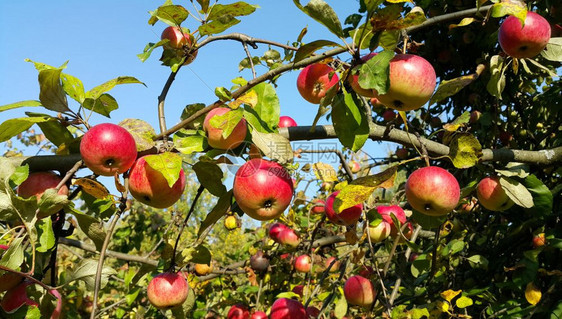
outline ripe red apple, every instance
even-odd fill
[[[363,206],[361,203],[351,207],[345,209],[339,213],[336,212],[333,206],[336,197],[339,193],[339,191],[336,191],[329,196],[326,201],[326,205],[325,209],[327,218],[333,223],[339,225],[353,225],[358,221],[362,214]]]
[[[317,308],[313,306],[309,306],[306,308],[306,312],[310,319],[311,318],[318,318],[320,314],[320,310]]]
[[[478,201],[482,206],[491,211],[503,211],[510,208],[514,203],[508,196],[505,191],[500,184],[499,177],[494,176],[483,178],[479,183],[476,188]]]
[[[259,272],[263,272],[267,270],[269,266],[270,263],[268,258],[264,255],[263,251],[260,250],[250,257],[250,265],[253,270]]]
[[[225,217],[224,221],[224,225],[227,230],[233,230],[237,228],[238,228],[238,221],[236,217],[232,215],[229,215]]]
[[[282,166],[275,162],[269,161],[262,159],[252,159],[240,167],[235,176],[233,187],[233,193],[238,205],[248,216],[261,221],[270,220],[279,217],[289,205],[291,201],[293,193],[293,182],[287,170]]]
[[[325,201],[321,199],[316,198],[311,201],[312,206],[311,209],[311,213],[314,214],[323,214],[325,211]]]
[[[397,115],[394,111],[390,110],[385,110],[382,115],[383,119],[385,122],[389,122],[395,119]]]
[[[245,140],[247,133],[247,125],[246,120],[242,118],[234,128],[229,136],[225,138],[223,136],[223,130],[219,124],[219,127],[213,127],[210,123],[211,119],[216,116],[221,116],[232,111],[230,108],[224,107],[218,107],[207,113],[203,125],[204,130],[207,134],[208,143],[211,147],[224,150],[233,149],[237,147]],[[223,121],[221,125],[226,125],[227,121]]]
[[[346,299],[349,304],[355,305],[363,307],[368,307],[375,301],[376,293],[375,289],[370,280],[364,277],[357,275],[349,278],[346,282],[344,286],[344,294]]]
[[[430,63],[420,56],[407,54],[397,54],[390,62],[390,76],[389,74],[390,86],[385,94],[376,96],[381,102],[388,107],[401,111],[406,111],[418,109],[428,101],[433,94],[436,84],[436,75],[434,69]]]
[[[506,54],[515,58],[532,58],[539,54],[546,46],[550,40],[551,32],[551,27],[547,20],[540,15],[534,12],[528,12],[523,26],[518,18],[514,16],[510,16],[504,20],[499,29],[498,40],[501,47]]]
[[[23,279],[24,278],[19,275],[11,272],[6,272],[6,273],[0,276],[0,292],[7,291],[13,288],[19,284]],[[0,245],[0,249],[4,250],[8,250],[9,247],[5,245]],[[0,254],[0,258],[1,256],[3,254]]]
[[[248,309],[246,305],[240,304],[234,304],[236,305],[232,305],[228,312],[226,319],[248,319],[250,318],[250,314]]]
[[[366,97],[375,98],[377,92],[371,89],[364,89],[360,86],[358,81],[359,77],[359,73],[355,74],[351,74],[348,78],[348,81],[352,89],[358,94]],[[377,54],[378,53],[371,53],[361,57],[361,64],[365,63],[366,62]]]
[[[124,127],[109,123],[99,124],[89,129],[83,136],[80,145],[80,153],[85,165],[96,174],[104,176],[111,176],[123,173],[131,167],[137,158],[137,152],[136,143],[132,135]]]
[[[319,104],[321,100],[332,86],[338,85],[339,79],[333,68],[325,64],[317,63],[316,64],[312,64],[304,68],[299,74],[297,81],[297,88],[302,97],[309,102],[315,104]]]
[[[280,116],[280,119],[278,125],[279,128],[284,127],[294,127],[298,126],[295,120],[288,116]]]
[[[280,298],[275,301],[272,306],[270,312],[270,319],[307,319],[307,314],[305,309],[303,305],[299,301],[291,299],[285,298]]]
[[[325,268],[328,269],[329,267],[329,272],[337,272],[340,266],[340,262],[338,260],[337,262],[336,257],[332,256],[328,258],[327,258],[325,262]],[[334,260],[336,260],[336,261],[334,263]]]
[[[304,294],[304,285],[297,285],[293,287],[292,292],[298,295],[302,298]]]
[[[378,206],[376,209],[378,213],[382,216],[384,222],[388,223],[390,227],[391,233],[394,236],[398,234],[398,229],[402,224],[406,223],[406,216],[404,210],[400,206],[394,205],[388,206]],[[391,215],[394,215],[400,223],[401,225],[395,225]]]
[[[375,273],[374,269],[370,266],[362,265],[359,270],[358,272],[360,276],[367,278],[369,278],[375,274]]]
[[[284,224],[280,223],[275,223],[270,226],[268,231],[269,237],[275,241],[275,242],[279,242],[279,236],[280,232],[284,230],[289,229],[289,227]]]
[[[251,319],[268,319],[268,317],[266,313],[262,311],[255,311],[250,318]]]
[[[169,309],[181,305],[187,298],[189,290],[189,286],[185,278],[180,274],[172,272],[164,272],[154,277],[149,283],[147,289],[147,295],[149,300],[153,306],[159,309]]]
[[[39,202],[43,194],[47,189],[54,188],[59,184],[62,179],[60,176],[52,172],[35,172],[30,174],[26,180],[18,186],[17,191],[18,195],[24,198],[28,198],[32,196],[36,196],[38,202]],[[62,185],[58,192],[59,195],[69,195],[69,190],[66,185]],[[40,211],[37,218],[43,218],[49,215]],[[56,212],[56,209],[51,210]]]
[[[419,212],[431,216],[440,216],[445,215],[452,211],[458,204],[460,197],[460,187],[456,178],[446,170],[442,168],[434,166],[419,168],[409,176],[405,186],[405,191],[407,200],[412,207]]]
[[[183,169],[180,170],[179,178],[172,187],[169,187],[168,182],[161,172],[150,167],[146,161],[146,157],[140,157],[134,164],[129,173],[129,190],[132,196],[138,201],[150,206],[157,208],[166,208],[171,206],[180,199],[186,185],[186,178]]]
[[[546,242],[545,235],[544,233],[540,233],[536,235],[533,238],[532,242],[533,248],[537,248],[545,245]]]
[[[199,276],[203,276],[207,275],[211,273],[213,269],[213,267],[212,263],[208,264],[200,264],[198,263],[194,265],[194,269],[195,273]]]
[[[361,166],[359,162],[355,161],[351,161],[349,165],[351,172],[355,174],[359,172],[361,170]]]
[[[460,212],[465,213],[470,213],[478,203],[476,199],[472,197],[468,198],[465,198],[464,201],[466,201],[462,204],[460,206],[458,209]]]
[[[289,246],[295,248],[300,244],[300,239],[299,237],[293,229],[286,229],[282,231],[281,231],[278,236],[279,242],[280,244]]]
[[[309,273],[312,267],[312,260],[310,256],[308,255],[300,255],[295,259],[294,263],[294,267],[296,271],[302,273]]]
[[[383,220],[377,225],[375,226],[368,226],[368,235],[370,236],[371,242],[377,243],[381,242],[385,239],[390,236],[391,231],[391,227],[389,223]]]
[[[184,46],[188,48],[192,47],[195,41],[194,36],[188,32],[184,32],[180,27],[174,26],[169,26],[162,32],[161,37],[162,40],[167,39],[170,41],[165,44],[166,47],[173,49],[180,50],[184,49]],[[198,51],[194,51],[186,60],[183,65],[187,65],[191,63],[196,58]]]
[[[24,281],[6,292],[0,302],[0,305],[6,313],[13,313],[17,311],[23,305],[39,307],[39,305],[36,301],[29,299],[26,291],[26,287],[32,282]]]

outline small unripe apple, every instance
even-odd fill
[[[276,300],[273,304],[271,308],[270,315],[270,319],[307,319],[307,315],[306,310],[300,302],[296,300],[285,298],[281,298]]]
[[[124,127],[109,123],[99,124],[89,129],[83,136],[80,145],[80,153],[85,165],[96,174],[104,176],[111,176],[123,173],[131,167],[137,158],[137,152],[136,143],[132,135]]]
[[[312,64],[304,68],[299,74],[297,81],[297,87],[300,94],[307,101],[314,104],[319,104],[322,99],[330,88],[338,85],[339,79],[333,68],[325,64],[319,63]]]
[[[286,229],[282,231],[281,231],[278,236],[279,242],[280,244],[288,246],[295,248],[296,247],[300,244],[300,239],[299,237],[293,229]]]
[[[405,191],[407,200],[412,207],[419,212],[431,216],[440,216],[445,215],[452,211],[458,204],[460,197],[460,187],[456,178],[446,170],[442,168],[434,166],[419,168],[409,176],[405,185]]]
[[[211,273],[213,269],[213,267],[212,263],[206,264],[200,264],[198,263],[194,265],[194,269],[195,273],[199,276],[203,276],[207,275]]]
[[[280,116],[279,122],[278,125],[279,128],[284,127],[294,127],[298,126],[294,119],[288,116]]]
[[[366,97],[375,98],[377,92],[371,89],[366,89],[362,88],[359,84],[359,75],[358,71],[357,74],[351,74],[348,78],[348,82],[349,82],[352,89],[358,94]],[[377,53],[371,53],[361,57],[361,64],[365,63],[373,57],[377,55]],[[361,66],[356,66],[359,67]]]
[[[262,159],[251,159],[239,168],[235,176],[233,187],[233,194],[239,207],[250,217],[262,221],[274,219],[280,216],[289,205],[293,195],[293,183],[291,177],[286,169],[282,166],[275,162]]]
[[[309,273],[312,267],[312,260],[310,256],[308,255],[301,255],[296,258],[294,262],[294,267],[296,271],[302,273]]]
[[[236,304],[232,306],[229,310],[226,318],[229,319],[248,319],[250,318],[250,314],[248,309],[246,305],[240,304]]]
[[[24,281],[6,292],[0,302],[0,305],[5,312],[10,314],[15,312],[24,305],[31,306],[39,307],[39,305],[36,301],[29,299],[26,290],[27,286],[31,285],[32,282]]]
[[[316,198],[311,201],[312,206],[311,209],[311,213],[314,214],[323,214],[325,211],[325,201],[321,199]]]
[[[375,289],[370,280],[361,276],[357,275],[349,278],[346,282],[344,286],[344,294],[346,299],[349,304],[355,305],[363,307],[367,307],[371,305],[375,301],[376,293]]]
[[[251,319],[268,319],[268,317],[266,313],[262,311],[255,311],[250,318]]]
[[[250,265],[253,270],[259,272],[263,272],[267,270],[269,266],[270,263],[268,258],[264,255],[263,251],[260,250],[250,257]]]
[[[269,237],[275,241],[275,242],[279,242],[279,234],[284,230],[289,229],[289,227],[284,224],[280,223],[275,223],[270,226],[268,231]]]
[[[482,206],[491,211],[503,211],[510,208],[514,203],[509,197],[505,191],[500,184],[499,177],[494,176],[483,178],[479,183],[476,188],[478,201]]]
[[[224,221],[224,225],[227,230],[233,230],[238,228],[238,221],[236,217],[232,215],[229,215],[225,217]]]
[[[546,242],[545,235],[544,233],[540,233],[536,235],[533,238],[532,242],[533,248],[537,248],[545,245]]]
[[[524,26],[518,18],[514,16],[510,16],[504,20],[500,27],[498,34],[498,40],[503,51],[510,56],[517,58],[532,58],[539,54],[546,46],[550,40],[551,32],[551,27],[547,20],[537,13],[528,11],[526,16]]]
[[[208,144],[212,147],[218,149],[227,150],[236,148],[245,140],[247,133],[247,124],[245,119],[243,118],[239,121],[231,132],[230,135],[225,138],[223,136],[223,130],[220,126],[216,127],[212,126],[210,120],[216,116],[221,116],[232,111],[230,108],[224,107],[218,107],[208,112],[204,120],[203,128],[207,135]],[[220,123],[226,125],[227,121]]]
[[[134,164],[129,173],[129,191],[134,198],[140,202],[155,208],[166,208],[171,206],[179,200],[186,186],[186,178],[183,169],[180,169],[179,177],[172,187],[169,186],[168,182],[164,176],[160,171],[153,168],[146,162],[146,156],[137,159]]]
[[[165,272],[154,277],[149,283],[147,289],[147,295],[149,300],[153,306],[159,309],[169,309],[181,305],[187,298],[189,290],[188,284],[185,278],[180,274],[172,272]]]
[[[336,191],[329,196],[326,201],[326,205],[325,210],[327,218],[333,223],[339,225],[352,225],[356,223],[362,215],[363,205],[362,203],[356,205],[345,209],[341,212],[337,213],[334,208],[334,202],[336,197],[339,193],[339,191]]]
[[[351,172],[355,174],[359,172],[361,170],[361,166],[359,162],[355,161],[351,161],[349,165]]]
[[[47,189],[54,188],[61,182],[62,178],[58,175],[52,172],[35,172],[30,174],[26,180],[18,186],[17,191],[18,195],[24,198],[29,198],[32,196],[36,196],[38,202],[39,202],[43,194]],[[69,190],[66,185],[62,185],[58,192],[59,195],[69,195]],[[37,218],[43,218],[49,215],[40,211]],[[56,212],[56,209],[52,209],[51,210]]]

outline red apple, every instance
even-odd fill
[[[348,77],[348,81],[352,89],[358,94],[366,97],[375,98],[377,92],[371,89],[364,89],[358,84],[359,73],[356,74],[352,74]],[[366,55],[361,58],[361,64],[365,63],[367,61],[376,55],[378,54],[376,53],[371,53]],[[359,69],[360,65],[356,67]]]
[[[7,291],[0,302],[0,305],[5,312],[10,314],[15,312],[23,305],[39,307],[39,305],[36,301],[29,299],[26,291],[26,287],[31,284],[31,282],[25,281]]]
[[[400,206],[394,205],[389,206],[378,206],[376,209],[378,213],[382,216],[384,222],[388,223],[390,227],[391,233],[393,236],[397,235],[399,227],[403,224],[406,223],[406,216],[404,210]],[[401,225],[395,225],[391,215],[394,215],[400,223]]]
[[[383,119],[385,122],[389,122],[395,119],[397,115],[394,111],[390,110],[385,110],[382,115]]]
[[[545,245],[546,242],[545,235],[544,233],[540,233],[536,235],[533,238],[532,242],[533,248],[537,248]]]
[[[268,319],[268,317],[266,313],[262,311],[255,311],[250,318],[251,319]]]
[[[476,188],[478,201],[482,206],[491,211],[503,211],[510,208],[514,203],[508,196],[505,191],[500,184],[499,177],[494,176],[483,178],[479,183]]]
[[[280,244],[289,246],[295,248],[300,244],[300,239],[293,229],[286,229],[282,231],[281,231],[278,236]]]
[[[294,263],[294,267],[296,271],[302,273],[309,273],[312,267],[312,260],[310,256],[306,255],[300,255],[295,259]]]
[[[361,170],[361,166],[359,162],[355,161],[351,161],[349,165],[351,172],[355,174],[359,172]]]
[[[269,161],[262,159],[252,159],[240,167],[235,176],[233,187],[233,193],[238,205],[248,216],[261,221],[270,220],[279,217],[289,205],[291,201],[293,193],[293,182],[287,170],[282,166],[275,162]]]
[[[279,236],[280,232],[284,230],[289,229],[289,227],[284,224],[280,223],[275,223],[270,226],[268,231],[269,237],[275,241],[275,242],[279,242]]]
[[[131,167],[137,158],[137,152],[136,143],[132,135],[124,127],[109,123],[99,124],[89,129],[83,136],[80,145],[80,153],[85,165],[96,174],[104,176],[111,176],[123,173]]]
[[[358,221],[362,214],[363,206],[361,203],[351,207],[347,208],[337,214],[333,206],[336,197],[339,193],[339,191],[336,191],[329,196],[326,201],[326,205],[325,209],[327,218],[333,223],[339,225],[353,225]]]
[[[436,75],[433,67],[428,61],[419,56],[407,54],[397,54],[390,62],[390,76],[389,74],[390,86],[385,94],[376,96],[381,102],[388,107],[401,111],[406,111],[418,109],[428,101],[433,94],[436,84]]]
[[[230,310],[229,310],[226,318],[229,319],[248,319],[250,318],[250,314],[248,309],[246,305],[240,304],[236,304],[232,306],[231,306]]]
[[[325,64],[317,63],[316,64],[312,64],[304,68],[299,74],[297,81],[297,88],[302,97],[309,102],[315,104],[319,104],[321,100],[326,94],[331,87],[338,85],[339,79],[333,68]]]
[[[280,116],[280,118],[278,126],[279,128],[284,127],[294,127],[298,126],[294,119],[288,116]]]
[[[371,305],[375,301],[376,293],[375,289],[370,280],[361,276],[357,275],[349,278],[346,282],[344,286],[344,294],[346,299],[349,304],[355,305],[363,307],[367,307]]]
[[[550,40],[551,32],[551,27],[547,20],[540,15],[534,12],[528,12],[523,26],[518,18],[514,16],[510,16],[504,20],[499,29],[498,40],[501,47],[506,54],[515,58],[532,58],[539,54],[546,46]]]
[[[304,294],[304,285],[297,285],[293,287],[292,292],[298,295],[302,298]]]
[[[309,306],[306,308],[306,312],[310,319],[311,318],[318,318],[320,314],[320,310],[317,308],[313,306]]]
[[[224,225],[227,230],[233,230],[237,228],[238,228],[238,221],[236,217],[232,215],[229,215],[225,217],[224,221]]]
[[[477,204],[478,203],[476,199],[472,197],[468,198],[465,198],[464,200],[465,202],[459,206],[458,210],[461,212],[465,213],[469,213],[474,209]]]
[[[188,48],[192,47],[195,41],[194,36],[188,32],[184,32],[180,27],[174,26],[169,26],[162,32],[161,37],[162,40],[167,39],[170,41],[163,45],[169,48],[179,50],[184,49],[184,46]],[[183,65],[189,65],[196,57],[198,51],[194,51],[186,60]]]
[[[230,108],[224,107],[218,107],[207,113],[203,125],[204,130],[207,134],[208,143],[211,147],[224,150],[233,149],[237,147],[245,140],[247,133],[247,125],[246,120],[242,118],[236,125],[229,136],[223,138],[223,126],[227,124],[227,120],[223,121],[216,128],[210,124],[211,119],[216,116],[221,116],[232,111]]]
[[[469,122],[474,124],[474,123],[478,122],[482,114],[482,113],[476,110],[475,110],[470,113],[470,117]]]
[[[358,272],[360,276],[367,278],[369,278],[374,275],[375,271],[374,270],[371,266],[362,265],[359,270]]]
[[[268,258],[264,255],[263,251],[260,250],[250,257],[250,265],[253,270],[259,272],[263,272],[267,270],[269,266],[270,263]]]
[[[273,304],[271,308],[270,315],[270,319],[307,319],[307,314],[305,309],[303,305],[299,301],[291,299],[285,298],[281,298],[276,300]]]
[[[198,263],[194,265],[194,269],[195,273],[199,276],[203,276],[207,275],[211,273],[213,269],[213,267],[212,263],[206,264],[200,264]]]
[[[172,272],[165,272],[154,277],[149,283],[147,289],[147,295],[149,300],[153,306],[159,309],[169,309],[181,305],[187,298],[189,290],[189,286],[185,278],[180,274]]]
[[[19,284],[23,279],[24,278],[19,275],[11,272],[5,272],[4,274],[0,276],[0,292],[7,291],[13,288]],[[0,249],[5,250],[6,250],[10,247],[4,245],[0,245]],[[0,254],[0,258],[1,256],[3,254]]]
[[[510,133],[506,131],[501,131],[499,134],[499,139],[502,145],[507,146],[509,146],[511,142],[513,139],[513,135]]]
[[[325,201],[321,199],[316,198],[311,201],[312,206],[311,209],[311,213],[314,214],[323,214],[325,211]]]
[[[370,237],[371,242],[377,243],[381,242],[385,239],[390,236],[391,231],[391,227],[389,223],[383,220],[377,225],[375,226],[368,226],[368,234]]]
[[[147,164],[146,156],[138,159],[134,164],[129,173],[129,190],[132,196],[138,201],[155,208],[166,208],[171,206],[180,199],[186,185],[186,178],[183,169],[180,170],[179,178],[171,188],[168,182],[162,173]],[[147,155],[150,156],[157,156],[155,155]]]
[[[460,197],[460,187],[456,178],[446,170],[442,168],[434,166],[419,168],[409,176],[405,185],[405,191],[407,200],[412,207],[419,212],[431,216],[440,216],[445,215],[452,211],[458,204]]]
[[[35,172],[30,174],[29,174],[28,178],[21,184],[17,187],[17,194],[24,198],[28,198],[32,196],[36,196],[38,202],[39,202],[43,194],[47,189],[54,188],[59,184],[62,179],[60,176],[52,172]],[[69,190],[66,185],[62,185],[58,192],[59,195],[69,195]],[[49,215],[40,211],[37,218],[43,218]],[[51,210],[56,213],[57,209],[56,209]]]
[[[333,256],[328,258],[327,258],[325,262],[325,268],[328,269],[329,267],[329,272],[336,272],[338,271],[340,266],[340,262],[335,259],[337,258]],[[336,260],[335,262],[333,261]]]
[[[323,191],[327,191],[331,190],[334,186],[334,183],[332,182],[323,182],[321,185],[321,190]]]

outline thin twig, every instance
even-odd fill
[[[189,211],[184,220],[182,224],[178,233],[174,247],[171,261],[170,265],[170,269],[172,272],[175,266],[175,260],[178,244],[181,238],[182,233],[189,219],[195,208],[196,204],[198,200],[205,188],[201,185],[200,185],[194,198]]]

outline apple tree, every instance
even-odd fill
[[[147,22],[162,33],[160,42],[148,43],[137,58],[146,63],[156,63],[156,54],[170,72],[153,111],[159,125],[154,129],[145,119],[129,118],[109,124],[109,115],[120,106],[110,92],[123,84],[143,85],[140,79],[123,75],[86,90],[82,81],[62,67],[29,60],[38,72],[40,97],[0,106],[0,112],[32,106],[35,111],[0,123],[0,140],[6,144],[0,162],[0,316],[36,318],[317,318],[562,317],[562,242],[561,209],[562,116],[560,70],[562,58],[562,7],[557,1],[440,1],[363,0],[349,3],[358,9],[350,16],[341,16],[324,0],[289,2],[325,28],[325,37],[310,39],[303,22],[302,32],[282,43],[228,30],[249,15],[259,15],[259,6],[240,1],[234,3],[199,0],[175,4],[168,0],[151,11]],[[221,48],[225,41],[240,42],[240,76],[215,84],[216,101],[198,101],[194,96],[176,119],[165,118],[166,100],[176,78],[184,75],[184,66],[198,62],[201,47]],[[277,88],[290,71],[298,71],[295,92],[316,115],[314,122],[297,124],[290,114],[282,117]],[[386,154],[367,154],[366,147],[377,142],[393,149]],[[333,148],[299,146],[301,141],[338,141]],[[52,154],[33,156],[38,149]]]

